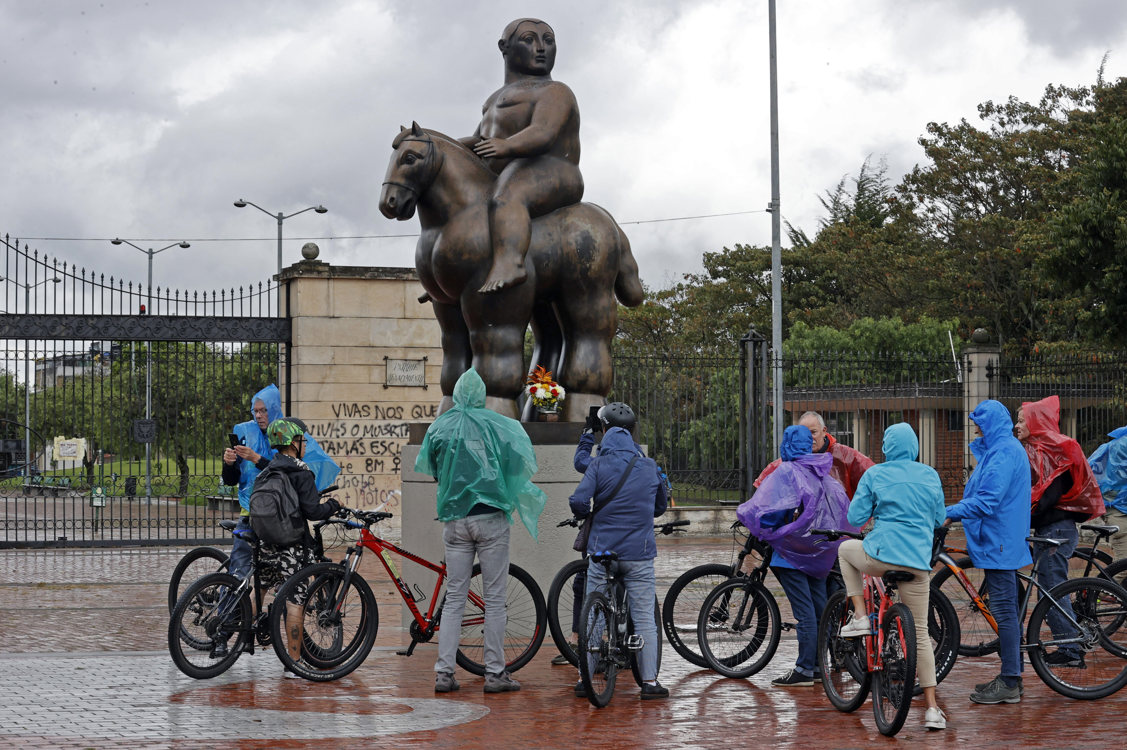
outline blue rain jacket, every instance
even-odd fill
[[[871,517],[875,520],[873,527],[863,540],[863,546],[868,556],[885,563],[921,570],[930,570],[935,529],[943,524],[945,517],[944,494],[941,479],[934,468],[916,461],[919,453],[919,442],[911,426],[905,422],[887,427],[883,440],[884,463],[875,465],[863,475],[848,510],[848,520],[853,526],[863,527]]]
[[[1107,434],[1114,439],[1098,447],[1088,460],[1090,466],[1103,494],[1106,506],[1114,508],[1123,513],[1127,513],[1127,426],[1123,426]]]
[[[632,561],[652,559],[658,554],[652,520],[664,513],[668,502],[665,484],[661,480],[656,462],[641,455],[628,431],[617,426],[608,430],[602,440],[598,456],[591,461],[582,479],[569,500],[572,513],[581,518],[589,514],[594,500],[603,500],[618,484],[631,459],[639,456],[621,489],[594,517],[587,547],[588,554],[609,551],[617,552],[620,559]]]
[[[274,384],[270,384],[252,396],[250,409],[252,417],[250,421],[236,424],[231,431],[238,436],[244,444],[268,460],[272,460],[277,453],[270,445],[268,439],[255,420],[253,412],[255,402],[261,400],[268,410],[268,423],[284,417],[281,405],[280,391]],[[305,433],[305,455],[303,460],[315,474],[317,490],[323,490],[332,485],[340,471],[339,466],[328,456],[311,435]],[[244,511],[249,511],[249,499],[255,481],[260,471],[257,466],[246,460],[240,460],[239,497],[240,505]]]
[[[453,407],[439,416],[427,429],[414,470],[435,477],[438,482],[437,501],[438,519],[444,522],[464,518],[475,504],[480,503],[503,511],[511,524],[513,510],[518,511],[523,524],[534,539],[538,537],[538,521],[546,502],[546,495],[530,480],[537,470],[537,462],[531,441],[520,423],[486,408],[486,386],[477,371],[470,367],[458,380],[452,393]]]
[[[1026,538],[1030,532],[1031,478],[1030,465],[1024,447],[1012,434],[1013,424],[1009,411],[999,401],[987,400],[980,403],[969,416],[984,435],[971,443],[970,447],[978,462],[965,487],[963,499],[946,510],[946,517],[962,521],[969,555],[975,567],[986,569],[1015,570],[1033,564]]]

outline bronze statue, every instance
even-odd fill
[[[584,421],[590,406],[603,404],[614,380],[609,348],[617,328],[617,300],[630,307],[642,303],[643,291],[628,239],[607,211],[590,203],[578,203],[584,189],[579,169],[578,110],[570,88],[549,78],[555,56],[554,35],[547,23],[525,18],[509,24],[499,45],[506,62],[506,84],[487,100],[476,134],[459,140],[413,125],[396,135],[379,202],[384,216],[407,221],[418,211],[422,231],[416,248],[416,267],[443,333],[442,411],[450,407],[454,384],[472,364],[487,386],[487,407],[508,416],[518,417],[517,400],[524,383],[523,346],[525,331],[531,323],[535,341],[532,365],[551,369],[567,391],[562,416],[563,421]]]

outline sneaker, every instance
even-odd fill
[[[211,659],[221,659],[227,657],[229,653],[226,640],[213,641],[213,645],[209,655]]]
[[[872,631],[868,617],[853,617],[839,632],[839,636],[843,638],[852,638],[870,635]]]
[[[498,674],[487,673],[485,677],[485,681],[483,689],[485,693],[498,693],[519,691],[521,688],[520,684],[512,678],[508,671],[504,671]]]
[[[669,697],[669,690],[658,682],[653,683],[655,684],[643,683],[641,687],[641,692],[640,699],[645,700],[661,699]]]
[[[993,681],[993,680],[989,682],[976,684],[974,687],[976,692],[982,693]],[[1019,684],[1018,688],[1020,697],[1024,695],[1024,689],[1023,682],[1019,679]]]
[[[927,729],[932,730],[942,730],[946,728],[946,717],[942,710],[938,708],[932,708],[928,707],[925,712],[925,720],[924,724]]]
[[[301,676],[296,673],[292,671],[288,668],[284,668],[283,677],[287,679],[301,679]]]
[[[460,686],[452,673],[444,672],[436,672],[435,685],[435,693],[444,693],[453,692],[459,690]]]
[[[793,686],[814,686],[814,678],[811,676],[807,676],[800,673],[795,669],[793,669],[785,675],[772,680],[771,685],[776,686],[786,687]]]
[[[1085,669],[1086,665],[1082,654],[1074,654],[1059,650],[1044,657],[1044,662],[1048,665],[1060,667],[1071,667]]]
[[[551,660],[551,664],[556,666],[565,665],[571,664],[567,657],[561,653],[556,656]]]
[[[969,696],[971,701],[980,704],[1021,703],[1021,685],[1007,687],[1002,678],[998,677],[984,686],[982,690],[977,690]]]
[[[576,697],[585,698],[587,697],[587,693],[584,685],[581,679],[576,684],[574,688],[574,694]]]

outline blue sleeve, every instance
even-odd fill
[[[595,441],[594,433],[586,433],[581,435],[580,440],[576,449],[573,460],[573,465],[576,471],[581,473],[585,473],[593,458],[591,454]]]
[[[597,491],[597,461],[592,461],[579,484],[569,499],[569,505],[574,515],[581,518],[586,517],[591,511],[591,501]]]
[[[995,460],[985,465],[980,464],[977,470],[985,472],[978,481],[973,494],[964,498],[958,503],[946,508],[945,517],[957,520],[973,517],[986,517],[994,513],[1011,478],[1005,476],[1003,461]]]
[[[655,497],[655,502],[654,517],[657,518],[664,514],[668,505],[668,499],[665,482],[662,479],[660,471],[655,462],[654,465],[654,470],[658,480],[658,488]]]
[[[873,514],[875,497],[872,487],[874,473],[866,472],[861,478],[847,511],[847,520],[852,526],[860,528],[866,524]]]

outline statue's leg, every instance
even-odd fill
[[[470,367],[472,355],[469,340],[469,332],[459,305],[432,302],[433,311],[441,329],[441,343],[443,354],[443,361],[440,373],[440,385],[443,396],[439,408],[440,414],[453,406],[452,395],[455,384],[461,375]]]
[[[473,366],[485,383],[487,394],[487,407],[506,416],[518,419],[517,398],[523,386],[525,374],[523,356],[524,335],[530,321],[534,292],[533,285],[527,284],[509,289],[500,294],[484,295],[468,289],[462,296],[462,307],[468,327]]]
[[[564,342],[563,332],[554,303],[539,300],[533,307],[531,325],[534,341],[534,345],[529,372],[539,365],[554,374],[558,374]],[[531,401],[526,401],[521,420],[532,421],[533,407]]]
[[[563,421],[584,421],[590,407],[602,405],[613,384],[613,370],[610,347],[617,327],[617,308],[612,287],[613,279],[608,279],[601,289],[591,292],[581,292],[578,284],[564,290],[558,305],[560,321],[564,329],[565,349],[564,361],[558,379],[569,389],[564,404]]]

